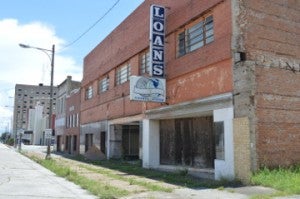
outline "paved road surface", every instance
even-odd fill
[[[52,199],[70,199],[74,198],[79,199],[92,199],[97,198],[86,191],[82,189],[78,186],[62,178],[58,177],[54,174],[48,170],[39,165],[27,158],[16,152],[12,149],[0,143],[0,199],[43,199],[47,198]]]

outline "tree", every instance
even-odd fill
[[[9,132],[6,132],[2,133],[0,138],[1,142],[2,142],[9,145],[13,145],[14,143],[14,139],[12,138],[10,133]]]

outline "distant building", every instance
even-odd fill
[[[26,131],[28,128],[32,130],[32,121],[30,121],[29,116],[32,115],[29,110],[35,109],[36,104],[39,104],[39,108],[42,118],[49,117],[49,113],[50,91],[50,86],[45,86],[42,84],[36,85],[32,85],[16,84],[15,89],[14,109],[13,130],[14,134],[21,130]],[[55,111],[56,100],[57,88],[53,86],[53,98],[52,113],[55,114],[56,110]],[[49,124],[45,127],[48,128]],[[42,143],[37,141],[36,143]]]
[[[69,154],[76,155],[80,154],[80,89],[76,89],[72,91],[71,92],[66,98],[66,129],[64,135],[65,144],[65,148],[64,151]]]
[[[33,140],[32,144],[36,145],[40,145],[44,144],[43,131],[44,131],[43,124],[43,116],[42,114],[43,106],[42,106],[38,104],[35,106],[34,113],[34,118],[33,135]]]
[[[62,83],[57,86],[57,101],[56,108],[55,129],[55,138],[56,142],[55,146],[57,151],[62,152],[65,150],[65,142],[64,135],[66,128],[66,100],[67,96],[69,96],[72,90],[79,88],[81,83],[78,81],[74,81],[71,76],[67,76],[67,77]]]

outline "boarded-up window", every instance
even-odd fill
[[[191,118],[168,120],[162,120],[160,123],[160,160],[161,164],[184,165],[192,167],[203,168],[213,168],[214,164],[215,152],[213,128],[213,121],[212,117],[201,117],[197,118]]]

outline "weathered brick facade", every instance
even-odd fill
[[[129,97],[129,82],[115,87],[115,72],[113,69],[125,62],[129,62],[131,66],[131,75],[138,75],[139,60],[138,53],[149,47],[149,8],[151,4],[155,3],[164,5],[169,8],[167,18],[166,71],[168,83],[167,96],[169,105],[232,91],[232,74],[231,53],[230,49],[231,41],[231,26],[230,5],[230,1],[213,0],[215,1],[190,1],[186,2],[176,1],[146,1],[89,54],[86,57],[84,61],[84,74],[82,83],[83,89],[88,85],[92,84],[94,89],[94,98],[86,102],[84,92],[82,92],[82,103],[81,105],[82,123],[94,122],[106,119],[111,119],[143,113],[145,110],[161,106],[160,104],[135,102],[130,102]],[[176,58],[176,41],[178,30],[198,17],[205,15],[207,13],[213,14],[215,26],[215,38],[214,42],[200,49],[180,58]],[[110,90],[98,96],[97,89],[98,79],[104,75],[108,75],[110,80]]]
[[[230,176],[234,170],[235,176],[247,182],[251,173],[262,166],[287,166],[300,162],[300,121],[300,94],[299,90],[300,80],[300,28],[299,1],[293,0],[274,1],[270,0],[188,0],[184,1],[164,0],[146,0],[108,36],[85,57],[81,97],[81,135],[93,134],[96,140],[94,144],[97,149],[101,141],[100,132],[106,133],[106,152],[110,158],[114,156],[108,153],[115,153],[116,149],[121,150],[123,125],[139,126],[142,137],[139,145],[144,166],[158,168],[160,164],[159,155],[159,132],[163,122],[168,123],[166,119],[179,119],[178,124],[183,124],[184,118],[194,118],[209,117],[214,122],[224,122],[224,132],[225,158],[216,159],[213,163],[216,178]],[[149,9],[151,4],[158,4],[167,7],[165,55],[167,91],[167,103],[157,103],[130,101],[129,81],[119,85],[116,84],[116,73],[118,67],[128,63],[131,68],[131,75],[139,76],[140,54],[149,48]],[[213,30],[214,38],[212,42],[182,56],[177,56],[178,46],[178,36],[180,32],[190,27],[201,19],[213,15]],[[109,79],[109,89],[104,92],[99,92],[99,80],[105,77]],[[92,95],[91,99],[86,98],[88,88],[92,88]],[[158,150],[151,147],[151,145],[157,146]],[[164,137],[169,137],[167,132]],[[186,129],[190,129],[187,124]]]
[[[254,170],[262,166],[286,166],[298,163],[300,162],[300,142],[300,122],[299,118],[300,112],[300,94],[299,90],[300,78],[300,17],[299,12],[300,2],[296,0],[285,1],[255,0],[253,1],[247,0],[241,1],[233,1],[233,7],[235,23],[233,49],[236,51],[241,51],[246,53],[247,61],[234,64],[234,73],[235,117],[249,117],[250,121],[251,147],[251,167]]]
[[[57,151],[65,151],[65,135],[64,135],[66,131],[66,97],[70,94],[72,90],[80,88],[81,83],[77,81],[72,80],[72,76],[67,76],[67,78],[59,85],[58,86],[58,91],[56,97],[57,97],[56,104],[56,108],[55,129],[55,136],[56,142],[55,147]]]
[[[76,89],[72,91],[71,91],[69,95],[66,98],[66,129],[64,134],[65,146],[65,152],[70,154],[77,155],[79,154],[80,150],[80,99],[81,95],[80,94],[80,89]]]

